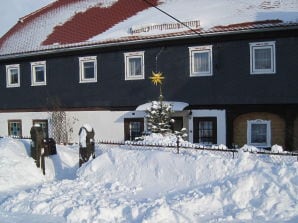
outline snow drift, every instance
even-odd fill
[[[206,152],[183,150],[178,154],[169,150],[131,150],[126,147],[109,149],[96,148],[97,158],[83,165],[71,179],[69,173],[72,164],[73,173],[77,170],[78,154],[78,147],[73,147],[58,146],[58,154],[50,159],[68,160],[68,169],[63,180],[63,167],[58,171],[60,180],[54,180],[37,186],[31,186],[31,190],[21,190],[16,194],[0,201],[0,209],[10,216],[35,216],[39,218],[50,216],[58,222],[161,222],[283,222],[298,222],[298,163],[273,163],[260,157],[252,156],[246,152],[241,152],[238,159],[229,159]],[[4,145],[11,151],[12,145],[18,150],[24,150],[24,146],[18,141],[6,139],[0,143],[1,151]],[[2,165],[2,169],[10,168],[14,171],[20,171],[7,163]],[[30,184],[34,185],[35,178],[28,178]],[[32,158],[28,157],[19,161],[23,163]],[[0,211],[0,221],[10,223],[14,221],[2,221]],[[7,159],[12,160],[15,155],[13,154]],[[55,172],[50,173],[55,177]],[[14,183],[19,184],[17,179]]]
[[[41,172],[37,169],[34,160],[30,157],[29,142],[26,150],[25,144],[17,140],[13,140],[8,138],[0,139],[0,154],[1,152],[0,161],[0,195],[2,191],[8,192],[12,192],[15,190],[25,187],[31,187],[37,184],[44,183],[45,179]]]

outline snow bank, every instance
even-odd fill
[[[169,134],[165,135],[165,136],[159,133],[153,133],[147,136],[144,136],[144,139],[141,141],[146,144],[148,144],[155,145],[153,144],[166,145],[171,145],[171,144],[175,145],[177,140],[177,137],[173,134]]]
[[[182,189],[186,187],[196,185],[197,178],[196,171],[196,163],[193,157],[189,156],[176,155],[170,152],[149,150],[151,151],[133,151],[118,149],[114,149],[114,150],[104,153],[88,165],[85,166],[78,171],[78,176],[86,181],[91,182],[95,181],[107,185],[117,183],[136,190],[135,195],[142,198],[155,197],[163,194],[169,191]]]
[[[0,161],[0,195],[5,192],[12,192],[16,191],[20,188],[28,187],[45,182],[45,178],[42,173],[41,170],[36,167],[34,160],[30,156],[30,149],[25,147],[25,144],[20,141],[10,138],[2,138],[0,141],[0,154],[1,152]]]
[[[283,147],[278,145],[274,145],[271,147],[271,151],[275,153],[280,153],[284,152],[283,149]]]
[[[212,222],[283,222],[297,222],[298,218],[298,163],[287,164],[266,162],[246,152],[242,151],[238,159],[226,159],[215,155],[211,156],[207,153],[193,152],[183,152],[179,154],[170,151],[150,150],[145,151],[116,148],[109,150],[97,150],[97,158],[83,165],[77,172],[77,177],[44,184],[29,191],[21,191],[13,197],[8,197],[4,202],[0,203],[0,209],[9,213],[19,215],[20,212],[28,215],[39,216],[43,215],[64,218],[66,222],[72,223],[85,222]],[[59,155],[60,159],[67,158],[71,160],[76,156],[73,148],[59,147],[65,151],[64,157]]]

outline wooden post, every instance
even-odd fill
[[[177,146],[177,152],[179,155],[179,146],[180,148],[179,141],[180,143],[179,139],[179,136],[177,136],[177,142],[176,140]]]

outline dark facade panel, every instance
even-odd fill
[[[134,107],[157,98],[160,90],[150,82],[151,71],[160,71],[166,76],[162,88],[166,100],[179,101],[184,101],[194,106],[199,105],[207,105],[268,104],[298,104],[298,92],[297,88],[298,82],[297,68],[298,48],[298,35],[291,37],[279,35],[264,36],[260,34],[253,36],[230,36],[209,38],[200,38],[184,41],[167,42],[155,44],[147,44],[107,49],[93,49],[86,51],[48,55],[43,57],[29,58],[6,61],[0,61],[0,92],[1,98],[0,109],[46,109],[57,105],[63,108],[75,108],[92,107],[105,108]],[[250,75],[250,59],[249,42],[275,41],[276,53],[276,74]],[[202,77],[190,77],[189,64],[189,46],[212,45],[213,59],[213,75]],[[125,80],[124,52],[145,51],[145,80]],[[79,59],[83,56],[97,56],[97,71],[98,75],[96,83],[79,83]],[[41,61],[46,61],[47,81],[47,86],[31,86],[31,67],[30,62]],[[19,63],[21,72],[21,88],[6,88],[6,76],[5,65]]]

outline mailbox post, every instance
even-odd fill
[[[43,174],[45,175],[45,157],[48,156],[57,154],[56,149],[56,142],[51,138],[44,138],[44,133],[42,127],[37,124],[31,127],[30,133],[32,141],[31,142],[31,156],[35,161],[37,167],[42,169]]]
[[[93,129],[89,124],[85,124],[80,128],[79,133],[79,166],[80,168],[82,164],[86,162],[91,158],[89,157],[95,158],[95,151],[94,136],[95,134]]]
[[[31,156],[35,161],[37,167],[40,168],[41,166],[44,176],[45,174],[45,161],[44,157],[45,153],[44,138],[43,130],[41,126],[37,124],[38,125],[35,125],[31,128],[30,133],[32,141],[31,142]]]

